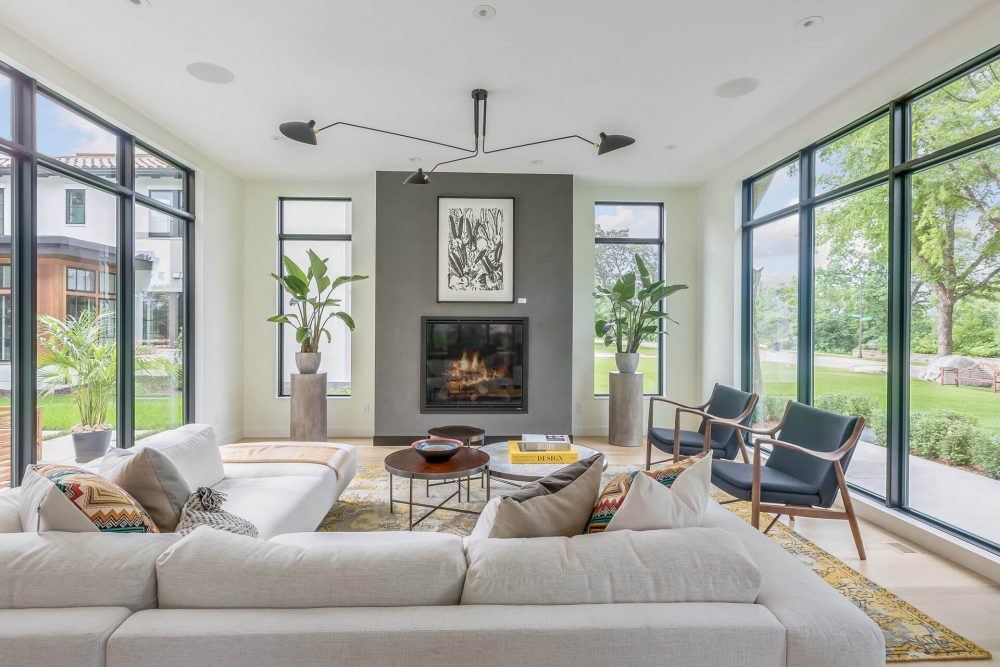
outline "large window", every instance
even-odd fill
[[[744,182],[744,279],[743,383],[763,393],[763,420],[775,420],[780,403],[790,397],[838,412],[865,415],[868,425],[849,468],[847,481],[868,496],[993,551],[1000,552],[1000,526],[992,509],[1000,500],[1000,179],[1000,52],[1000,47],[908,94]]]
[[[595,206],[595,252],[594,277],[595,285],[610,286],[624,274],[637,271],[635,255],[640,255],[652,275],[663,278],[663,205],[659,203],[623,203],[597,202]],[[644,393],[648,395],[662,394],[662,374],[663,370],[662,339],[655,337],[642,343],[639,351],[640,359],[637,371],[643,373]],[[609,373],[615,370],[615,346],[605,347],[603,340],[594,338],[594,394],[600,396],[608,395]],[[605,300],[595,300],[595,319],[612,320],[610,307]]]
[[[127,448],[144,435],[191,420],[185,368],[189,361],[180,327],[190,325],[187,277],[193,216],[188,209],[192,174],[136,140],[133,136],[69,102],[23,74],[0,64],[0,139],[6,147],[0,157],[0,186],[3,229],[0,235],[0,485],[18,484],[27,465],[38,460],[73,461],[80,430],[107,432],[106,442]],[[146,340],[143,301],[148,298],[168,305],[156,309],[156,345]],[[149,211],[168,219],[171,238],[148,241]],[[154,189],[181,193],[151,198]],[[13,116],[10,109],[35,111]]]
[[[313,250],[322,258],[328,260],[329,274],[335,276],[351,274],[351,201],[347,199],[325,198],[279,198],[279,256],[288,256],[301,267],[308,267],[308,250]],[[331,339],[322,338],[318,349],[322,355],[320,371],[327,374],[328,396],[349,396],[351,392],[351,343],[350,332],[342,321],[334,317],[327,325],[331,333]],[[279,396],[287,396],[290,392],[290,373],[296,372],[295,355],[299,348],[295,340],[295,332],[290,325],[279,325]],[[341,300],[340,309],[349,313],[351,309],[350,283],[338,288],[332,296]],[[289,306],[287,294],[279,289],[280,308],[287,313]],[[278,272],[285,273],[285,269],[279,258]]]

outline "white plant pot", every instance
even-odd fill
[[[296,352],[295,357],[296,365],[300,374],[314,374],[318,371],[321,361],[321,353],[317,352]]]
[[[620,373],[634,373],[638,365],[640,356],[639,353],[627,353],[615,352],[615,359],[617,367]]]

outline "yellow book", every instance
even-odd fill
[[[508,444],[509,459],[512,464],[570,464],[579,460],[579,452],[570,445],[555,444],[517,441],[511,440]]]

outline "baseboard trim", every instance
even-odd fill
[[[912,543],[990,579],[1000,584],[1000,557],[974,545],[935,528],[912,517],[885,507],[858,494],[852,494],[857,515],[884,529],[900,536]]]

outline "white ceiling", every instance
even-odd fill
[[[469,160],[452,168],[462,171],[568,173],[606,182],[683,184],[698,182],[722,163],[748,151],[944,28],[986,4],[983,0],[729,0],[671,2],[657,0],[492,0],[498,15],[489,23],[473,18],[474,0],[353,0],[153,0],[136,7],[127,0],[0,0],[0,20],[168,129],[245,177],[342,179],[377,170],[412,170],[411,157],[420,157],[425,168],[460,153],[407,140],[338,127],[321,134],[316,148],[274,138],[280,121],[315,118],[321,125],[341,119],[472,147],[471,88],[490,90],[489,144],[494,148],[572,133],[595,137],[601,130],[637,137],[633,147],[599,157],[582,142],[568,141]],[[235,83],[219,86],[193,80],[184,67],[195,60],[217,63],[235,72]],[[712,93],[717,84],[736,77],[758,77],[761,87],[746,98],[722,99]],[[816,14],[826,17],[822,25],[807,30],[795,27],[800,18]]]

